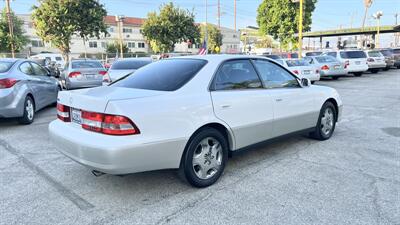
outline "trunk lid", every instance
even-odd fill
[[[60,91],[58,97],[57,102],[64,105],[68,106],[72,108],[79,109],[96,112],[105,112],[106,107],[109,101],[117,100],[132,99],[143,98],[155,96],[163,94],[165,92],[160,91],[126,88],[121,87],[105,86],[100,87],[69,91]]]

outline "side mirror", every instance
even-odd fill
[[[311,85],[311,81],[307,78],[301,78],[300,83],[301,81],[301,86],[304,87],[309,87]]]

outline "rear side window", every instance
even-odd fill
[[[382,57],[383,55],[378,51],[370,51],[369,53],[368,51],[368,56],[371,57]]]
[[[84,68],[101,68],[103,67],[101,63],[96,61],[73,61],[72,64],[71,63],[73,69]]]
[[[120,60],[122,61],[117,61],[112,64],[111,69],[114,70],[135,70],[140,68],[150,63],[152,61],[138,60]]]
[[[331,56],[318,56],[320,57],[316,57],[316,59],[319,63],[323,63],[336,62],[336,59]]]
[[[141,68],[134,73],[123,79],[111,85],[113,86],[151,90],[164,91],[174,91],[180,88],[184,85],[198,73],[203,67],[207,62],[206,60],[196,59],[166,59],[168,60],[163,60],[153,63]]]
[[[340,54],[341,58],[348,59],[361,58],[365,58],[367,57],[365,53],[366,52],[360,51],[343,51],[345,52],[340,52]]]
[[[10,69],[14,63],[15,62],[12,62],[0,61],[0,73],[3,73],[9,71],[7,70],[11,70]]]
[[[287,60],[286,62],[289,67],[304,66],[308,66],[310,65],[307,61],[303,60]]]
[[[262,88],[262,84],[260,79],[257,74],[253,66],[249,60],[245,59],[246,60],[234,60],[223,63],[221,67],[219,68],[214,80],[214,90],[228,90],[245,89]]]

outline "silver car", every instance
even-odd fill
[[[115,81],[126,75],[136,71],[138,69],[152,62],[151,58],[123,58],[125,59],[120,59],[114,62],[111,66],[107,73],[103,78],[103,84],[107,84]]]
[[[316,67],[320,74],[320,77],[329,77],[335,80],[339,78],[341,76],[347,75],[347,71],[345,69],[343,64],[335,58],[331,56],[326,55],[323,55],[319,56],[312,56],[304,57],[305,61],[306,60],[312,65]]]
[[[33,122],[35,114],[35,112],[57,101],[57,94],[61,87],[60,86],[58,80],[51,76],[47,70],[35,62],[23,59],[0,59],[0,118],[10,118],[15,117],[19,118],[19,122],[23,124],[29,124]]]
[[[63,72],[63,78],[65,85],[65,89],[71,89],[84,88],[100,86],[102,85],[103,77],[107,72],[106,70],[99,60],[88,60],[82,59],[80,60],[73,60],[66,64],[65,68]]]
[[[368,57],[367,59],[367,63],[369,68],[368,70],[373,73],[378,73],[382,68],[382,70],[386,68],[387,64],[386,64],[384,55],[379,51],[377,50],[367,50],[369,51],[365,51]]]

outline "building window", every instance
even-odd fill
[[[101,42],[101,46],[102,48],[106,48],[107,43],[105,42]]]
[[[97,42],[95,41],[90,41],[89,44],[89,48],[97,48]]]
[[[128,48],[135,48],[135,42],[128,42],[127,45],[128,43]]]
[[[44,43],[40,40],[32,40],[31,43],[32,47],[44,47]]]
[[[123,33],[132,33],[132,29],[130,28],[123,28]]]
[[[109,27],[108,26],[107,31],[111,33],[112,32],[114,32],[114,28],[113,27]]]
[[[233,38],[237,38],[237,35],[235,34],[233,34]]]
[[[145,43],[141,42],[138,43],[138,48],[145,48]]]

